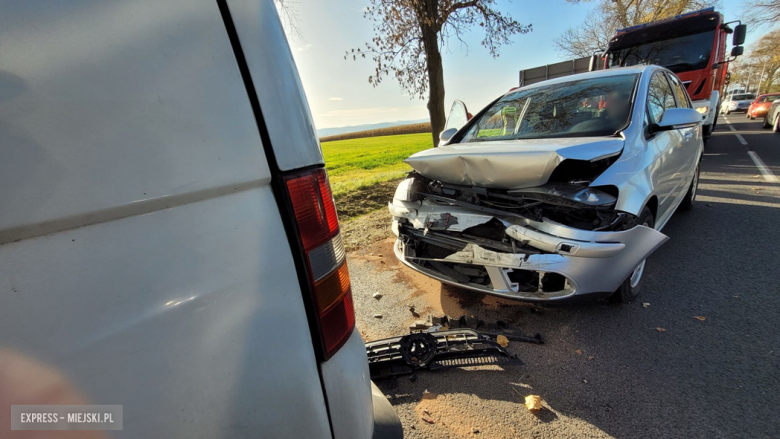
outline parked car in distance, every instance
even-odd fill
[[[780,99],[776,99],[769,108],[764,116],[762,127],[765,128],[772,128],[773,133],[780,133]]]
[[[365,344],[355,326],[351,287],[334,204],[308,104],[273,0],[218,0],[214,2],[131,0],[110,4],[81,0],[58,2],[32,0],[4,4],[0,18],[0,39],[3,43],[0,82],[0,371],[14,370],[3,363],[9,351],[63,377],[86,398],[86,404],[123,405],[123,430],[111,431],[111,438],[402,438],[401,425],[388,401],[370,380]],[[62,388],[51,388],[30,368],[28,374],[12,399],[8,395],[13,385],[0,373],[0,400],[26,404],[55,404]]]
[[[736,94],[729,94],[721,105],[721,113],[727,115],[736,112],[747,112],[747,110],[755,98],[755,95],[751,93],[738,93]]]
[[[750,105],[747,111],[747,118],[751,119],[751,120],[762,117],[766,114],[768,110],[771,105],[776,99],[780,98],[780,93],[773,93],[771,94],[763,94],[758,96]]]
[[[465,107],[451,112],[465,124],[459,129],[451,128],[441,133],[442,146],[414,154],[405,161],[415,170],[399,186],[389,207],[392,217],[392,229],[398,238],[394,247],[395,255],[406,265],[441,282],[484,293],[525,301],[550,301],[611,296],[616,302],[630,302],[639,294],[648,256],[669,238],[660,232],[677,208],[690,209],[695,198],[703,146],[701,116],[693,109],[689,96],[675,74],[660,66],[636,66],[585,73],[549,80],[509,91],[468,121]]]

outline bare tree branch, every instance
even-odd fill
[[[428,106],[434,134],[444,125],[444,89],[441,51],[447,49],[451,37],[465,45],[463,35],[478,25],[485,34],[481,43],[493,57],[499,56],[501,45],[511,44],[513,35],[531,32],[531,25],[523,25],[497,9],[496,4],[498,0],[371,0],[363,16],[374,23],[374,35],[370,42],[346,52],[344,57],[361,58],[370,57],[375,66],[374,73],[368,77],[368,82],[377,87],[389,75],[397,80],[401,88],[412,96],[424,99],[428,95]]]

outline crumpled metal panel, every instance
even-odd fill
[[[624,142],[622,138],[593,137],[591,138],[570,138],[534,139],[463,143],[447,145],[422,151],[408,158],[404,161],[425,177],[450,183],[498,189],[518,189],[538,186],[546,183],[554,169],[565,159],[591,160],[616,154],[622,151]]]

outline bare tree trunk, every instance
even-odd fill
[[[423,43],[426,54],[429,91],[429,99],[427,105],[432,129],[433,145],[437,147],[440,132],[443,131],[446,122],[445,105],[445,92],[443,76],[443,68],[442,59],[438,44],[438,30],[433,23],[427,24],[421,22]],[[428,0],[426,3],[427,15],[430,17],[438,17],[438,0]]]

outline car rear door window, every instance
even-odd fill
[[[661,119],[665,110],[676,106],[675,100],[672,89],[662,72],[655,72],[652,77],[649,85],[648,98],[648,110],[651,123],[658,123]]]
[[[677,99],[677,106],[681,108],[692,108],[689,98],[685,90],[677,77],[673,75],[668,75],[669,82],[671,83],[675,95]]]

